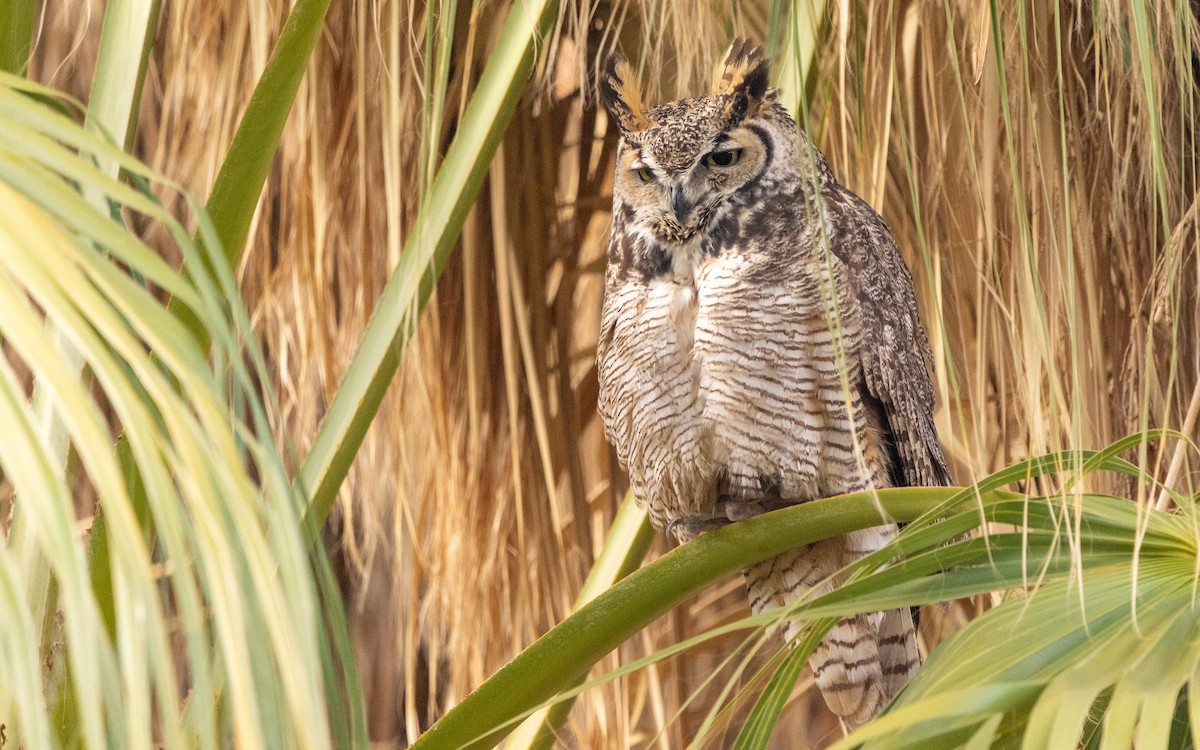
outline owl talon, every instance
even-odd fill
[[[765,513],[795,504],[784,501],[776,495],[753,498],[742,498],[727,494],[719,497],[717,501],[716,511],[724,515],[730,522],[738,522]]]
[[[739,498],[732,495],[723,495],[718,498],[716,510],[727,518],[729,522],[736,522],[753,516],[763,512],[758,502]]]
[[[679,516],[669,520],[664,530],[665,535],[670,541],[673,530],[675,534],[675,538],[678,543],[682,544],[705,532],[717,529],[729,524],[731,520],[718,516]]]

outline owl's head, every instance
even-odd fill
[[[615,198],[632,213],[633,222],[649,229],[661,241],[684,244],[705,230],[734,195],[743,195],[781,158],[795,152],[795,124],[785,110],[775,103],[775,91],[768,88],[768,66],[761,49],[746,40],[735,40],[724,62],[716,67],[710,93],[651,107],[644,105],[641,89],[632,67],[620,53],[611,57],[601,87],[601,99],[621,131],[614,187]]]

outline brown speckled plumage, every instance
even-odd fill
[[[833,178],[822,156],[799,135],[793,119],[774,100],[761,51],[736,41],[724,69],[714,74],[714,93],[645,109],[627,66],[613,67],[601,94],[622,127],[599,351],[600,409],[609,439],[654,523],[685,541],[708,526],[787,505],[846,492],[897,485],[933,485],[950,483],[934,426],[929,347],[918,313],[911,278],[881,217]],[[829,705],[851,728],[871,719],[904,684],[919,662],[910,614],[900,610],[849,617],[834,627],[809,661]],[[886,543],[897,531],[892,524],[792,550],[745,572],[751,605],[756,612],[830,585],[844,565]]]

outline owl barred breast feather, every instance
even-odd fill
[[[620,132],[614,187],[613,219],[598,356],[601,414],[609,440],[655,525],[684,542],[708,528],[809,499],[891,486],[951,483],[934,426],[929,343],[920,321],[911,277],[884,222],[869,206],[834,179],[825,161],[775,99],[762,51],[745,41],[735,41],[706,95],[647,107],[630,65],[619,56],[611,60],[600,93]],[[828,705],[852,729],[872,719],[901,688],[920,663],[913,623],[908,609],[846,617],[830,631],[808,662]],[[844,566],[884,545],[897,534],[894,523],[797,548],[746,570],[749,599],[755,612],[830,588]],[[785,635],[790,641],[799,625],[785,623]]]

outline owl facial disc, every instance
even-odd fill
[[[766,121],[791,122],[774,101],[775,92],[767,88],[768,72],[761,50],[739,39],[714,74],[712,91],[701,96],[647,107],[632,65],[619,54],[611,58],[601,85],[601,96],[620,133],[615,191],[634,212],[637,223],[669,246],[688,243],[708,229],[726,201],[762,175],[771,147]]]

